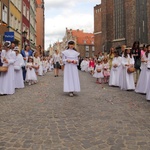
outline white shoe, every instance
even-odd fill
[[[30,87],[31,83],[31,82],[29,82],[28,84]]]
[[[72,97],[74,96],[72,91],[71,93],[70,91],[69,96]]]

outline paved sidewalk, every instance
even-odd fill
[[[0,96],[0,150],[150,150],[150,103],[145,100],[145,95],[137,94],[133,92],[122,91],[118,88],[112,87],[105,85],[96,84],[94,79],[88,73],[80,72],[81,88],[82,89],[81,93],[77,94],[73,97],[69,97],[68,94],[63,94],[63,75],[54,78],[52,71],[43,77],[39,77],[39,82],[35,85],[24,87],[26,88],[17,90],[15,94],[10,96]]]

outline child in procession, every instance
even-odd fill
[[[14,64],[14,68],[15,72],[14,70],[15,76],[15,88],[24,88],[24,82],[22,72],[22,67],[25,66],[24,60],[23,57],[19,52],[19,47],[17,46],[13,49],[16,54],[16,60]]]
[[[110,71],[109,67],[110,69],[109,61],[108,63],[108,58],[106,57],[104,57],[103,62],[103,69],[104,79],[104,83],[108,83],[109,81]]]
[[[102,82],[103,77],[104,79],[103,71],[103,67],[102,60],[98,60],[94,71],[93,77],[97,78],[96,79],[96,83],[97,83],[101,84]]]
[[[64,71],[64,92],[69,92],[69,96],[72,97],[74,96],[74,92],[80,92],[80,83],[79,78],[77,64],[78,66],[78,58],[79,54],[75,49],[75,42],[71,40],[71,41],[68,42],[68,47],[66,51],[65,49],[62,53],[62,56],[64,64],[65,64]]]
[[[26,71],[27,69],[26,77],[26,81],[27,81],[29,85],[37,83],[37,76],[35,70],[34,61],[33,57],[29,57],[28,60],[27,64],[26,65]]]

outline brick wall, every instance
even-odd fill
[[[95,54],[98,54],[99,51],[102,50],[102,38],[101,40],[102,36],[101,38],[102,27],[101,14],[101,5],[96,5],[94,8],[94,40],[95,50]]]

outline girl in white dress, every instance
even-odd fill
[[[0,72],[0,93],[1,95],[8,94],[14,94],[15,92],[15,85],[14,70],[14,64],[16,59],[16,55],[15,52],[10,49],[11,44],[8,40],[8,42],[5,42],[3,46],[3,49],[1,55],[1,60],[3,64],[3,66],[7,66],[8,67],[8,71],[6,72]]]
[[[119,86],[120,78],[121,66],[121,62],[122,58],[119,56],[119,52],[118,51],[114,51],[114,57],[112,63],[112,67],[110,73],[109,86]]]
[[[24,82],[22,72],[22,67],[25,66],[24,60],[22,55],[20,54],[19,53],[19,47],[15,47],[14,50],[16,53],[16,60],[14,64],[15,73],[14,71],[15,75],[15,88],[24,88]]]
[[[29,85],[36,83],[37,83],[37,76],[35,70],[34,62],[33,57],[29,57],[28,60],[27,64],[26,65],[26,71],[27,69],[26,77],[26,81],[27,81]]]
[[[43,58],[41,56],[39,64],[38,75],[41,76],[43,75],[43,63],[42,62]]]
[[[135,92],[140,93],[146,94],[147,90],[147,88],[150,83],[148,82],[150,77],[150,70],[148,68],[148,62],[150,61],[148,61],[150,58],[150,44],[148,47],[147,45],[147,50],[141,59],[141,70],[139,78],[137,84],[135,91]]]
[[[103,67],[102,60],[98,60],[98,61],[95,68],[93,76],[94,77],[96,78],[96,83],[97,83],[101,84],[102,82],[103,77],[104,79],[103,71]]]
[[[104,83],[108,83],[109,82],[110,70],[110,63],[108,62],[108,58],[106,57],[104,57],[103,62],[103,69],[104,79]]]
[[[73,92],[80,92],[80,83],[79,78],[77,65],[78,63],[78,59],[79,53],[74,49],[75,45],[75,42],[73,41],[69,41],[68,44],[68,49],[63,51],[62,54],[63,61],[65,65],[64,70],[64,92],[69,92],[69,94],[71,97],[75,95],[74,94]]]
[[[124,90],[134,90],[135,88],[133,73],[130,72],[130,74],[128,70],[130,69],[131,71],[131,69],[135,70],[133,69],[134,65],[134,59],[131,53],[131,48],[126,48],[124,54],[124,56],[122,58],[122,78],[121,89]]]

